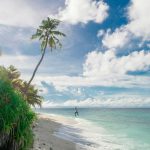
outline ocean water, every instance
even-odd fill
[[[35,111],[49,114],[53,114],[55,116],[62,116],[68,120],[67,125],[63,122],[64,124],[55,135],[62,138],[72,141],[78,145],[79,149],[92,150],[150,150],[150,109],[146,108],[131,109],[131,108],[127,109],[111,108],[113,109],[107,108],[108,109],[100,108],[78,108],[79,113],[79,117],[75,117],[74,114],[75,111],[74,108],[42,108]]]

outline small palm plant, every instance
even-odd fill
[[[7,69],[8,77],[12,84],[15,89],[20,89],[22,86],[23,82],[20,78],[20,74],[21,75],[19,71],[16,69],[18,68],[16,68],[12,65],[10,65]]]
[[[34,70],[31,78],[27,84],[27,86],[25,92],[26,93],[31,83],[34,78],[37,71],[45,55],[47,47],[49,47],[51,51],[52,51],[58,47],[62,48],[62,44],[60,42],[58,37],[65,37],[65,34],[57,30],[57,28],[60,23],[60,21],[56,19],[51,19],[48,17],[47,19],[42,21],[42,23],[39,27],[34,35],[32,35],[32,39],[39,39],[41,43],[41,50],[42,54],[40,59]]]
[[[25,94],[24,92],[26,88],[27,84],[27,82],[23,81],[20,77],[20,73],[15,67],[11,65],[11,66],[7,67],[9,68],[5,68],[1,66],[0,67],[0,79],[2,79],[4,80],[5,77],[5,81],[9,81],[14,89],[20,93],[23,94],[24,98],[24,100],[26,100],[27,101],[29,105],[35,106],[36,105],[41,106],[41,105],[43,98],[44,97],[40,96],[39,97],[38,90],[34,85],[29,85],[28,90],[29,91]]]
[[[43,101],[43,97],[39,95],[39,90],[33,85],[29,85],[28,89],[28,93],[27,91],[26,95],[24,95],[25,98],[28,103],[34,107],[36,106],[34,105],[37,105],[41,107],[42,101]],[[24,91],[25,88],[26,90],[27,82],[23,82],[23,85],[21,90],[20,88],[21,92]]]

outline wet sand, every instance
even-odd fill
[[[61,126],[61,123],[59,123],[54,120],[53,119],[41,114],[38,114],[38,119],[36,123],[34,128],[33,129],[35,137],[34,138],[34,144],[32,150],[76,150],[76,144],[70,141],[65,140],[55,136],[54,133],[58,131],[58,130]]]

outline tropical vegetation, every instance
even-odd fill
[[[32,111],[28,103],[24,98],[23,96],[18,90],[14,89],[13,85],[11,81],[8,77],[8,73],[6,68],[2,67],[0,67],[0,150],[26,150],[30,147],[33,142],[32,124],[36,117],[35,113]]]
[[[41,106],[41,104],[43,97],[39,95],[38,94],[38,89],[34,87],[36,86],[32,85],[29,85],[28,90],[25,94],[24,90],[25,91],[27,86],[27,82],[21,79],[20,77],[20,73],[15,67],[11,65],[12,66],[10,66],[6,69],[5,69],[7,73],[7,75],[14,89],[15,89],[23,95],[25,100],[31,105],[33,106],[37,105]]]
[[[13,66],[12,65],[7,68],[0,66],[0,150],[29,150],[29,149],[33,143],[33,138],[32,127],[33,123],[36,118],[36,115],[31,108],[31,106],[35,106],[36,105],[41,106],[42,101],[43,97],[39,95],[39,90],[33,85],[31,83],[34,78],[37,71],[46,53],[46,49],[50,47],[50,51],[52,51],[58,47],[62,48],[61,47],[62,45],[59,40],[59,37],[63,37],[66,35],[65,34],[57,30],[60,21],[56,19],[52,19],[48,18],[47,19],[42,21],[42,23],[36,31],[36,32],[32,37],[32,39],[39,39],[41,43],[41,52],[42,54],[40,59],[37,65],[34,70],[30,80],[27,82],[20,78],[21,75],[19,71]]]

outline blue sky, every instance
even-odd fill
[[[150,4],[149,0],[145,0],[141,1],[137,0],[125,0],[121,1],[117,0],[63,0],[25,0],[27,1],[20,0],[6,0],[0,2],[0,48],[2,52],[2,56],[0,58],[0,64],[6,66],[13,64],[20,70],[24,79],[29,80],[33,70],[40,57],[40,46],[38,41],[31,41],[30,38],[42,20],[46,18],[47,16],[59,19],[62,21],[59,28],[62,32],[66,33],[67,37],[62,39],[63,49],[58,49],[52,53],[47,48],[47,54],[42,64],[39,69],[36,77],[32,83],[44,91],[39,93],[45,97],[44,107],[75,106],[83,106],[118,107],[150,107],[150,27],[150,20],[147,16],[149,12]]]

